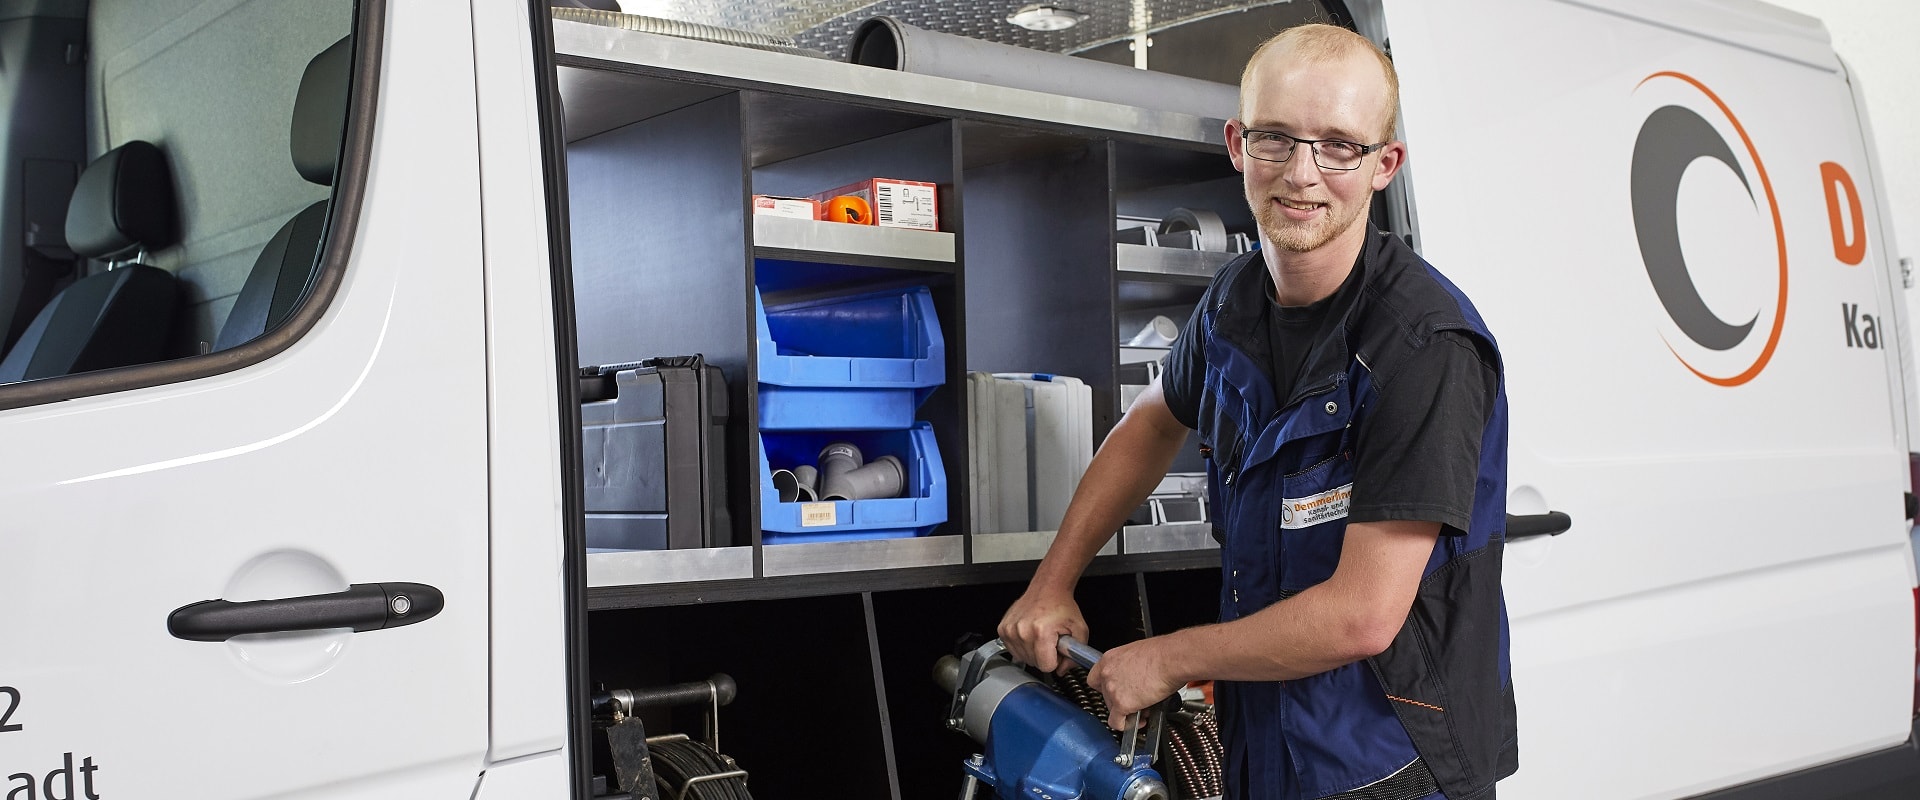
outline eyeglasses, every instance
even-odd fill
[[[1287,162],[1298,144],[1310,146],[1315,164],[1324,170],[1349,171],[1359,168],[1365,156],[1386,146],[1389,142],[1364,145],[1337,139],[1312,140],[1295,137],[1281,132],[1243,128],[1241,134],[1247,155],[1257,159],[1273,162]]]

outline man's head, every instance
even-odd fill
[[[1304,25],[1286,30],[1259,46],[1242,75],[1239,118],[1228,121],[1226,134],[1233,163],[1242,172],[1249,205],[1267,242],[1282,250],[1298,253],[1314,251],[1336,238],[1364,236],[1366,212],[1373,192],[1385,188],[1405,160],[1405,146],[1394,140],[1398,101],[1397,75],[1384,54],[1368,40],[1346,29],[1329,25]],[[1286,139],[1330,140],[1363,147],[1356,166],[1334,152],[1351,149],[1342,144],[1297,142],[1289,152]]]

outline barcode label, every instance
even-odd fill
[[[813,527],[832,526],[837,524],[837,505],[833,502],[804,503],[801,510],[801,527]]]
[[[911,228],[929,230],[938,230],[936,199],[936,187],[928,185],[917,185],[875,181],[874,190],[875,223],[882,226]]]

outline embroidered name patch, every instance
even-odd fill
[[[1346,518],[1349,514],[1351,504],[1352,484],[1348,484],[1306,497],[1284,499],[1281,514],[1281,529],[1286,530],[1298,530],[1332,521]]]

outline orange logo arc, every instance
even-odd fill
[[[1669,77],[1684,81],[1700,91],[1725,115],[1739,136],[1753,163],[1768,202],[1775,233],[1778,257],[1779,285],[1776,309],[1767,340],[1757,359],[1744,370],[1734,375],[1725,377],[1710,375],[1693,366],[1667,343],[1668,349],[1682,365],[1699,378],[1715,385],[1726,387],[1738,386],[1749,382],[1765,368],[1775,353],[1783,331],[1788,294],[1788,255],[1781,214],[1775,193],[1765,167],[1745,128],[1725,102],[1701,81],[1678,71],[1659,71],[1644,78],[1635,89],[1656,78]]]

